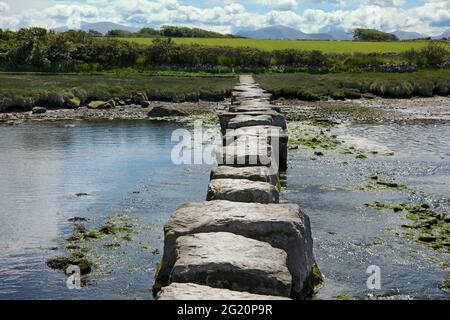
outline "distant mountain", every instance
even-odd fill
[[[349,32],[341,28],[339,28],[332,26],[328,26],[321,29],[320,32],[323,33],[331,35],[334,40],[351,40],[353,39],[353,35],[352,32]]]
[[[92,30],[105,34],[109,31],[112,30],[121,30],[125,31],[132,32],[138,31],[138,28],[135,28],[123,25],[110,22],[101,22],[91,23],[83,22],[82,21],[80,30],[87,32],[90,30]],[[68,27],[64,26],[63,27],[55,28],[54,31],[59,32],[64,32],[68,30]]]
[[[436,39],[448,38],[450,37],[450,29],[445,31],[442,34],[431,38]]]
[[[316,40],[335,40],[335,39],[331,34],[325,33],[310,33],[312,34],[307,34],[309,37],[309,39]]]
[[[263,39],[285,39],[294,40],[298,39],[313,40],[352,40],[352,34],[341,29],[331,28],[323,30],[318,33],[306,33],[296,29],[292,28],[286,26],[278,25],[255,30],[253,31],[241,31],[237,32],[237,36],[242,36],[250,38]]]
[[[409,40],[422,38],[426,37],[426,36],[420,33],[414,32],[410,32],[399,30],[396,31],[391,33],[397,36],[400,40]]]
[[[251,31],[238,31],[237,34],[239,36],[258,39],[278,39],[285,40],[292,39],[290,40],[301,39],[309,39],[308,35],[298,30],[286,26],[278,25],[276,26],[272,26],[259,29]]]

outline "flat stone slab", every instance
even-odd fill
[[[244,179],[214,179],[216,180],[211,180],[208,186],[207,201],[218,200],[225,200],[237,202],[258,203],[266,204],[279,202],[279,194],[275,187],[271,184],[266,182],[253,181]]]
[[[244,179],[253,181],[266,182],[276,186],[277,180],[277,174],[271,171],[269,168],[261,166],[249,167],[239,167],[221,166],[212,169],[210,178],[211,180],[220,179]]]
[[[236,145],[236,141],[242,141],[242,139],[250,139],[258,137],[261,145],[261,139],[270,145],[270,155],[277,164],[279,171],[284,172],[287,170],[288,147],[288,136],[287,131],[275,126],[253,126],[249,127],[244,127],[226,131],[223,137],[223,143],[224,147]],[[235,160],[230,156],[234,149],[231,146],[231,149],[226,148],[222,150],[220,155],[225,159],[229,161]],[[230,155],[226,158],[222,153],[227,151]],[[249,144],[256,144],[252,140]],[[259,148],[260,151],[265,149]]]
[[[283,129],[287,129],[286,121],[284,115],[275,111],[271,110],[269,111],[260,111],[238,112],[223,112],[219,114],[219,118],[222,132],[226,132],[228,128],[228,124],[230,120],[238,116],[246,115],[249,116],[269,116],[273,119],[271,125],[279,127]]]
[[[292,300],[284,297],[252,294],[247,292],[242,292],[225,289],[220,289],[189,283],[173,283],[170,285],[161,289],[156,298],[156,300],[186,301],[193,300],[199,301],[234,300],[242,300],[246,301],[257,300]]]
[[[216,157],[218,165],[236,166],[240,167],[245,166],[264,166],[271,167],[273,161],[272,156],[271,147],[268,143],[266,137],[260,137],[244,136],[237,139],[232,143],[216,150]]]
[[[286,266],[287,256],[283,250],[272,247],[270,244],[230,233],[218,232],[216,233],[204,233],[182,236],[176,240],[177,259],[170,275],[170,282],[185,283],[193,283],[217,288],[221,288],[258,294],[290,297],[292,278]]]
[[[259,112],[274,111],[280,113],[281,113],[281,108],[277,106],[272,105],[265,103],[258,103],[256,104],[239,104],[231,105],[228,110],[230,112],[238,113],[245,112]]]
[[[272,117],[268,115],[253,116],[245,115],[239,115],[231,119],[228,123],[228,129],[235,129],[243,127],[253,126],[270,125],[272,124]]]
[[[223,137],[224,146],[230,143],[226,142],[233,142],[242,137],[262,137],[266,136],[268,139],[278,139],[281,144],[288,144],[288,135],[287,131],[281,128],[276,126],[266,125],[262,125],[260,126],[250,126],[233,129],[226,130],[226,131]],[[270,144],[270,140],[268,141]]]
[[[164,249],[162,266],[155,280],[155,288],[157,289],[168,284],[169,276],[176,259],[176,239],[181,236],[190,234],[214,232],[228,232],[261,241],[268,242],[274,247],[282,249],[288,254],[288,267],[291,273],[293,281],[292,298],[301,299],[307,297],[313,290],[308,281],[315,261],[313,255],[313,243],[309,218],[307,215],[303,214],[298,205],[294,204],[275,204],[239,203],[227,201],[211,201],[200,203],[187,203],[177,209],[165,226],[165,232]]]

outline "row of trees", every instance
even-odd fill
[[[167,25],[160,28],[161,29],[147,28],[143,28],[136,32],[129,32],[121,30],[110,30],[105,36],[112,37],[161,37],[194,38],[231,38],[236,36],[229,34],[223,34],[198,28],[194,28],[174,26]]]
[[[176,44],[169,38],[156,38],[151,45],[141,45],[127,41],[92,37],[81,31],[71,31],[63,33],[48,32],[44,29],[38,28],[30,28],[13,32],[0,30],[0,69],[12,71],[27,71],[82,72],[108,70],[119,68],[126,68],[143,69],[165,67],[175,68],[210,69],[223,67],[232,68],[266,68],[277,66],[312,69],[327,71],[339,71],[364,70],[374,65],[383,63],[383,57],[378,54],[365,55],[361,54],[342,54],[338,55],[330,54],[325,54],[319,51],[277,50],[271,52],[245,47],[221,47],[181,44]],[[442,46],[432,45],[422,50],[407,52],[394,58],[422,66],[438,66],[449,60],[449,49]]]
[[[399,40],[397,36],[393,34],[384,32],[374,29],[366,29],[358,28],[353,31],[353,39],[359,41],[397,41]]]

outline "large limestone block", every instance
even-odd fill
[[[267,142],[267,138],[265,137],[253,136],[255,137],[247,136],[237,139],[231,144],[216,150],[216,157],[218,165],[237,166],[266,166],[268,167],[272,166],[273,159],[272,158],[271,147]]]
[[[210,178],[211,180],[220,179],[244,179],[253,181],[266,182],[276,185],[277,181],[277,174],[271,171],[269,168],[261,166],[249,167],[240,167],[220,166],[212,169]]]
[[[271,125],[272,123],[272,117],[268,115],[253,116],[245,115],[239,115],[231,119],[228,123],[228,129],[234,129],[244,127],[252,126]]]
[[[214,179],[216,180],[211,180],[208,186],[207,201],[218,200],[225,200],[237,202],[258,203],[268,204],[269,203],[279,203],[279,194],[275,187],[271,183],[254,181],[243,179]]]
[[[286,266],[287,256],[283,250],[272,247],[270,244],[230,233],[219,232],[217,233],[204,233],[182,236],[176,240],[177,259],[170,275],[170,282],[187,283],[193,283],[217,288],[221,288],[258,294],[290,297],[292,278]]]
[[[288,136],[287,131],[275,126],[254,126],[250,127],[244,127],[233,130],[227,130],[223,137],[223,146],[231,145],[235,145],[235,142],[243,138],[248,139],[251,137],[265,138],[271,148],[271,156],[277,163],[279,171],[284,172],[287,170],[288,146]],[[224,149],[223,152],[229,152],[233,151],[233,148],[230,149]]]
[[[244,112],[252,112],[254,111],[259,112],[274,111],[280,113],[281,113],[281,108],[277,106],[271,105],[267,103],[254,103],[250,104],[246,103],[238,103],[240,104],[235,104],[230,106],[229,108],[229,112],[233,112],[237,113]]]
[[[160,270],[156,278],[154,287],[155,291],[168,284],[169,276],[175,262],[176,256],[175,246],[177,237],[190,234],[214,232],[229,232],[253,239],[270,243],[274,247],[282,249],[288,254],[288,267],[293,278],[292,297],[299,299],[307,297],[312,293],[313,288],[310,280],[313,272],[313,267],[315,262],[313,254],[313,243],[309,218],[307,215],[303,214],[298,205],[292,204],[267,204],[239,203],[227,201],[212,201],[201,203],[187,203],[177,209],[165,226],[165,234],[163,259]]]
[[[219,289],[206,286],[189,283],[172,283],[172,284],[162,289],[157,295],[156,300],[188,301],[187,300],[203,301],[207,300],[211,301],[220,300],[224,301],[229,300],[242,300],[246,301],[257,300],[290,300],[289,298],[277,296],[259,295],[246,292],[242,292],[225,289]]]
[[[221,127],[222,128],[222,132],[226,132],[228,128],[228,124],[230,120],[236,117],[241,115],[256,116],[262,116],[260,115],[269,116],[272,118],[272,126],[276,126],[285,129],[287,128],[286,121],[284,115],[275,111],[271,110],[272,111],[259,111],[237,112],[223,112],[219,114],[219,118]]]

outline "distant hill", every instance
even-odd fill
[[[431,38],[436,39],[448,38],[450,37],[450,29],[445,31],[442,34]]]
[[[91,23],[83,22],[82,21],[80,30],[87,32],[90,30],[92,30],[105,34],[109,31],[112,30],[120,30],[130,32],[134,32],[138,31],[138,28],[135,28],[123,25],[110,22],[101,22]],[[65,26],[53,29],[54,31],[59,32],[64,32],[68,30],[68,27]]]
[[[310,33],[312,34],[307,34],[309,37],[309,39],[316,40],[335,40],[335,39],[331,34],[323,33]]]
[[[236,35],[250,38],[261,39],[279,39],[283,40],[294,39],[309,39],[309,36],[307,34],[295,29],[286,26],[279,25],[275,26],[271,26],[251,31],[237,31]]]
[[[276,39],[295,40],[299,39],[306,40],[349,40],[352,38],[351,34],[339,29],[331,29],[330,32],[312,33],[306,33],[296,29],[289,27],[281,25],[272,26],[250,31],[246,30],[238,31],[236,35],[250,38],[261,39]]]
[[[422,38],[426,37],[426,36],[420,33],[414,32],[410,32],[399,30],[392,32],[392,33],[397,36],[400,40],[409,40]]]
[[[333,27],[327,27],[321,29],[320,32],[323,33],[331,35],[331,37],[335,40],[351,40],[353,39],[353,35],[352,32],[345,31],[344,29]]]

